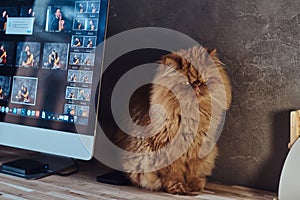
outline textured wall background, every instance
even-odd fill
[[[140,27],[153,26],[173,29],[188,35],[198,41],[204,46],[211,48],[217,47],[220,56],[226,65],[232,81],[233,91],[233,101],[231,109],[228,113],[224,131],[219,141],[220,153],[213,179],[225,183],[243,185],[277,191],[281,168],[288,151],[287,146],[289,138],[289,111],[295,109],[300,109],[300,68],[299,64],[300,56],[300,0],[177,0],[111,0],[111,6],[109,20],[108,36],[130,29]],[[152,59],[159,58],[155,54]],[[104,79],[104,88],[106,84]],[[117,63],[125,65],[121,62]]]

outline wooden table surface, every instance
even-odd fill
[[[70,200],[84,200],[88,199],[93,200],[109,200],[118,199],[123,200],[127,199],[150,200],[165,200],[169,199],[178,200],[190,199],[203,200],[227,200],[231,199],[244,200],[271,200],[275,198],[277,194],[238,186],[230,186],[214,183],[208,183],[205,192],[197,196],[187,196],[173,195],[162,192],[152,192],[131,186],[117,186],[100,183],[96,181],[96,176],[107,172],[109,169],[105,167],[95,160],[86,162],[82,161],[79,162],[80,167],[80,171],[77,173],[67,177],[53,175],[36,180],[28,180],[3,174],[0,173],[0,199],[21,200],[27,199],[34,200],[46,199],[57,200],[65,199]],[[0,146],[0,164],[21,157],[34,155],[36,153]]]

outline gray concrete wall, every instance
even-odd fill
[[[220,153],[213,179],[227,184],[237,184],[276,191],[278,186],[280,172],[288,151],[287,146],[289,138],[289,110],[300,109],[300,68],[299,64],[300,56],[300,0],[295,0],[111,0],[109,19],[108,37],[122,31],[138,27],[153,26],[168,28],[176,30],[188,35],[198,41],[204,46],[211,48],[216,47],[222,60],[226,64],[233,85],[233,101],[231,109],[228,113],[224,131],[219,141]]]

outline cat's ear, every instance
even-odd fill
[[[174,53],[173,53],[171,54],[170,54],[163,56],[160,62],[160,64],[167,65],[165,66],[171,67],[175,69],[181,69],[183,65],[184,59],[182,59],[182,57]]]
[[[217,53],[217,49],[216,48],[212,49],[210,49],[206,48],[207,51],[210,56],[212,57],[216,56]]]

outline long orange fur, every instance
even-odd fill
[[[217,93],[222,86],[225,90],[226,98],[226,104],[224,110],[229,108],[231,101],[231,91],[230,82],[222,64],[216,54],[216,50],[210,51],[200,46],[198,46],[167,55],[162,58],[154,80],[161,81],[171,87],[182,87],[176,95],[169,89],[161,85],[157,84],[152,85],[149,99],[138,98],[132,102],[130,110],[133,120],[138,124],[142,126],[151,124],[162,117],[160,113],[151,113],[151,119],[148,113],[151,105],[160,104],[165,110],[165,119],[163,127],[157,132],[153,129],[148,129],[150,137],[139,137],[138,131],[133,130],[130,136],[119,130],[117,134],[117,144],[126,151],[138,153],[158,152],[165,147],[175,138],[176,134],[181,134],[183,139],[182,143],[185,143],[184,139],[189,132],[193,132],[195,136],[188,145],[188,149],[177,159],[168,165],[153,171],[144,171],[142,167],[147,167],[167,163],[169,154],[181,150],[182,146],[172,146],[172,152],[162,152],[165,159],[156,160],[158,158],[141,157],[134,159],[122,158],[122,164],[125,170],[131,169],[126,174],[132,183],[137,186],[150,190],[157,191],[162,190],[174,194],[190,194],[200,192],[204,189],[206,182],[206,177],[210,175],[215,165],[215,160],[217,156],[217,146],[215,145],[209,153],[203,158],[199,158],[199,151],[208,132],[209,126],[218,126],[218,124],[210,124],[212,117],[212,104],[213,92]],[[168,68],[171,68],[180,74],[191,84],[197,80],[204,82],[200,87],[201,92],[197,97],[198,107],[189,107],[189,102],[194,100],[185,94],[186,86],[175,77],[171,77],[173,72]],[[192,126],[189,120],[184,120],[181,115],[182,111],[179,102],[178,97],[187,105],[187,112],[193,113],[193,109],[197,110],[200,116],[200,122],[197,130],[190,130]],[[204,66],[207,59],[211,59],[220,75],[215,77],[211,71],[210,66]],[[211,84],[212,91],[208,89],[207,84]],[[191,60],[198,66],[192,66]],[[192,119],[199,116],[188,116]],[[183,130],[178,127],[183,125]],[[144,106],[148,103],[149,106]]]

